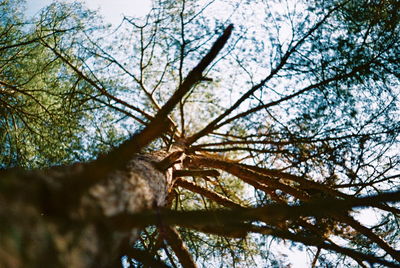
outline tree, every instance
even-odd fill
[[[93,20],[93,13],[84,10],[78,11],[79,5],[74,5],[65,9],[63,13],[49,8],[42,16],[34,27],[35,22],[26,22],[19,11],[22,3],[14,1],[3,1],[1,5],[2,10],[1,41],[1,75],[0,79],[1,89],[1,122],[2,150],[1,159],[2,167],[21,166],[32,168],[43,166],[66,164],[72,161],[83,160],[88,157],[77,152],[82,148],[81,138],[79,134],[87,129],[85,120],[89,121],[99,104],[93,104],[94,93],[92,89],[75,74],[73,70],[68,69],[60,58],[40,43],[40,38],[48,42],[56,42],[60,46],[64,46],[66,51],[71,51],[76,48],[73,37],[77,38],[77,34],[83,29],[83,23],[88,35],[97,26]],[[62,17],[67,14],[73,12],[75,10],[76,19]]]
[[[165,1],[155,1],[150,14],[141,19],[127,17],[114,33],[115,39],[95,19],[95,15],[79,5],[54,4],[43,10],[32,29],[27,29],[20,15],[11,15],[12,0],[1,3],[7,21],[1,25],[1,53],[5,54],[1,81],[2,112],[26,127],[26,137],[35,141],[24,145],[21,139],[8,138],[5,148],[31,148],[13,153],[13,161],[4,162],[0,183],[0,246],[1,265],[8,267],[39,267],[45,263],[57,267],[118,267],[121,258],[132,266],[159,267],[175,266],[194,267],[199,263],[210,266],[229,255],[231,260],[218,266],[252,265],[263,260],[266,266],[284,265],[283,255],[261,260],[271,237],[307,247],[313,254],[312,266],[339,263],[345,266],[400,266],[400,254],[398,249],[399,155],[398,89],[399,83],[399,14],[397,1],[365,1],[361,7],[352,1],[297,1],[283,5],[279,3],[215,1]],[[373,227],[356,218],[359,211],[375,212],[379,220]],[[42,169],[21,170],[15,166],[25,166],[33,159],[44,159],[31,166]],[[17,129],[2,128],[1,133],[6,137],[18,137]],[[9,125],[12,119],[4,118],[1,125]],[[63,141],[67,148],[56,147]],[[33,148],[47,148],[36,153]],[[69,104],[60,104],[60,98]]]

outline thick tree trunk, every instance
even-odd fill
[[[0,196],[0,267],[117,267],[127,243],[136,240],[137,230],[123,231],[116,231],[116,226],[111,226],[107,220],[110,216],[115,216],[121,213],[133,213],[148,209],[154,209],[165,206],[173,183],[173,169],[181,164],[172,164],[162,162],[171,152],[160,151],[150,154],[135,155],[125,169],[113,171],[97,184],[90,187],[83,195],[74,193],[81,192],[78,188],[64,186],[63,180],[81,175],[84,167],[77,165],[62,169],[27,172],[9,171],[1,173]]]

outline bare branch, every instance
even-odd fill
[[[216,177],[220,176],[220,173],[216,170],[197,170],[191,169],[189,170],[174,170],[173,176],[176,177],[182,177],[187,176],[200,177],[207,176]]]
[[[185,268],[196,268],[197,266],[188,250],[187,246],[184,243],[178,232],[174,227],[168,226],[162,226],[162,232],[166,239],[168,243],[171,247],[175,254],[179,260],[180,264]]]
[[[332,13],[338,9],[338,8],[343,5],[339,5],[332,9],[317,23],[298,41],[297,41],[295,45],[289,49],[281,59],[278,65],[260,82],[254,86],[250,89],[244,94],[232,105],[227,110],[212,121],[205,127],[200,131],[191,136],[186,139],[186,144],[188,145],[192,144],[200,138],[208,134],[217,128],[217,124],[223,119],[236,109],[247,99],[256,91],[261,88],[279,72],[287,62],[289,58],[304,42],[309,36],[313,33],[329,18]]]
[[[261,174],[256,173],[250,170],[243,168],[239,164],[222,160],[215,158],[196,156],[191,158],[194,164],[201,166],[210,167],[220,169],[232,174],[236,176],[246,182],[257,182],[266,186],[273,189],[278,189],[282,190],[282,191],[302,200],[308,200],[309,196],[307,193],[297,189],[289,185],[282,183],[277,180]]]
[[[191,191],[202,195],[210,199],[223,206],[229,207],[232,208],[238,208],[242,207],[241,205],[236,203],[225,197],[217,193],[203,187],[196,185],[196,184],[186,180],[182,178],[180,178],[175,182],[177,186],[180,186]]]
[[[124,168],[126,164],[131,158],[133,154],[138,153],[147,145],[167,130],[169,126],[169,120],[166,119],[168,115],[179,102],[182,98],[202,77],[202,73],[222,49],[230,37],[234,25],[229,25],[225,30],[223,34],[218,38],[209,51],[192,71],[188,75],[181,85],[143,130],[133,136],[122,144],[116,149],[92,162],[87,164],[85,170],[81,176],[77,176],[73,180],[69,180],[70,187],[76,188],[76,183],[80,189],[84,190],[106,176],[111,171],[120,168]]]

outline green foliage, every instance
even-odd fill
[[[2,115],[0,121],[1,151],[0,160],[2,167],[21,166],[32,168],[41,166],[58,165],[93,157],[94,150],[86,150],[86,158],[82,153],[82,145],[86,142],[90,146],[102,143],[102,151],[111,147],[102,141],[95,142],[92,140],[84,141],[84,134],[94,127],[88,118],[100,107],[90,99],[94,92],[92,88],[47,46],[54,46],[63,51],[66,57],[77,57],[81,60],[88,60],[88,56],[84,55],[81,51],[84,44],[83,36],[93,33],[94,28],[100,30],[99,26],[94,25],[94,14],[84,9],[79,5],[54,4],[43,10],[35,22],[27,22],[23,16],[19,4],[13,1],[6,1],[0,6],[3,10],[0,31],[0,52],[1,56],[0,89],[1,99],[0,110]],[[112,132],[113,126],[103,124],[104,132]],[[114,136],[108,135],[109,139],[115,141]],[[92,137],[97,140],[98,135]]]
[[[244,206],[259,207],[269,204],[286,204],[290,206],[308,203],[293,191],[316,201],[338,193],[337,199],[382,192],[398,186],[399,154],[399,132],[400,38],[398,2],[393,0],[369,1],[288,1],[286,5],[281,1],[153,1],[153,8],[144,19],[125,17],[121,25],[110,33],[95,13],[78,4],[53,3],[32,21],[26,21],[16,1],[7,0],[0,3],[0,164],[2,168],[20,166],[31,168],[64,164],[91,159],[121,144],[126,137],[142,130],[183,82],[185,78],[207,52],[215,39],[230,22],[236,27],[224,50],[204,73],[204,78],[194,86],[170,115],[170,129],[144,150],[153,151],[167,147],[174,142],[184,142],[205,130],[192,144],[186,144],[186,154],[207,156],[253,173],[263,188],[231,174],[227,167],[218,178],[190,178],[196,185]],[[197,262],[206,267],[255,267],[263,257],[265,266],[277,267],[287,265],[287,257],[275,253],[268,235],[250,235],[236,239],[179,227],[180,234]],[[332,215],[260,221],[254,225],[267,226],[270,230],[313,240],[308,245],[332,244],[331,238],[346,241],[338,246],[348,245],[362,252],[379,256],[382,250],[372,237]],[[172,207],[182,211],[198,209],[213,210],[224,206],[189,189],[175,188],[177,195]],[[152,226],[143,231],[137,245],[171,264],[177,259],[168,255],[172,248],[161,246],[162,234]],[[382,222],[371,229],[394,248],[398,237],[398,219],[393,213],[379,214]],[[337,263],[352,267],[356,263],[341,255],[318,248],[315,261],[329,267]],[[292,242],[292,248],[301,248],[297,242]],[[308,187],[316,184],[325,190]],[[225,112],[214,124],[210,122]]]

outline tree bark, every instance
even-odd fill
[[[160,151],[149,154],[139,154],[134,156],[125,168],[111,172],[104,180],[92,186],[81,197],[73,193],[81,191],[68,187],[68,178],[77,177],[85,171],[84,166],[80,164],[64,168],[25,172],[14,170],[5,171],[1,172],[0,191],[0,267],[58,267],[118,267],[122,256],[127,247],[121,244],[129,240],[132,244],[137,237],[138,230],[118,231],[107,222],[108,218],[123,213],[136,213],[141,211],[166,206],[167,198],[173,184],[173,170],[181,165],[177,159],[163,171],[156,165],[165,159],[172,152]]]

